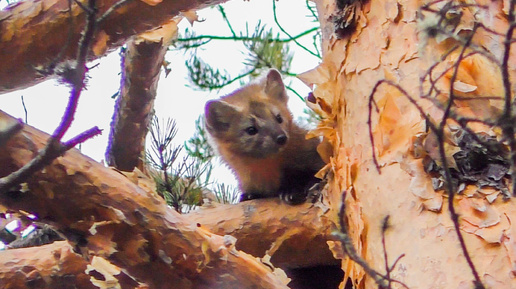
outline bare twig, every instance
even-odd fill
[[[475,280],[476,288],[485,288],[482,283],[470,255],[465,243],[464,238],[460,230],[459,217],[455,209],[454,203],[455,189],[453,186],[452,178],[450,170],[446,156],[444,145],[444,134],[442,128],[438,131],[434,131],[437,136],[439,152],[442,164],[445,174],[446,185],[446,189],[448,193],[448,205],[451,219],[454,225],[454,228],[458,238],[462,251],[467,262],[471,270]]]
[[[432,92],[435,91],[437,95],[440,91],[436,88],[437,81],[441,79],[441,78],[445,76],[451,67],[450,67],[446,69],[438,75],[436,79],[434,80],[432,75],[435,68],[436,69],[441,63],[442,62],[437,62],[432,65],[427,70],[420,79],[420,82],[423,83],[428,78],[429,83],[430,81],[430,86],[427,93],[423,93],[423,86],[420,86],[420,94],[422,98],[431,98]],[[459,48],[458,44],[450,49],[444,54],[441,57],[441,61],[443,61],[452,53],[457,49]]]
[[[510,158],[511,164],[513,193],[516,197],[516,152],[515,125],[512,99],[513,95],[509,74],[509,62],[511,45],[514,41],[513,36],[516,25],[515,10],[516,0],[511,0],[509,10],[509,28],[505,34],[496,32],[486,27],[481,23],[475,22],[472,30],[467,37],[460,36],[453,31],[455,27],[451,31],[447,30],[446,15],[449,10],[470,7],[475,7],[487,10],[487,7],[474,4],[459,4],[455,5],[451,2],[447,2],[444,7],[437,9],[430,8],[435,4],[445,2],[441,0],[437,0],[423,6],[422,11],[434,13],[440,17],[436,26],[428,28],[432,35],[441,34],[455,40],[458,44],[444,54],[440,59],[444,61],[453,52],[461,48],[458,58],[452,65],[434,77],[433,72],[442,62],[433,64],[421,78],[421,82],[428,81],[430,85],[427,92],[423,92],[423,85],[420,89],[420,98],[432,101],[436,107],[443,111],[443,117],[435,124],[425,113],[415,100],[398,84],[385,80],[378,81],[370,96],[369,103],[369,115],[368,122],[370,133],[371,143],[373,147],[373,160],[378,169],[379,168],[374,149],[374,141],[372,134],[371,116],[374,102],[374,97],[379,86],[384,83],[394,87],[402,93],[419,111],[431,130],[437,137],[439,153],[446,184],[446,190],[449,196],[448,203],[450,214],[462,251],[474,278],[473,282],[476,289],[485,288],[473,263],[460,230],[459,217],[454,206],[455,190],[444,146],[445,138],[444,130],[449,120],[457,122],[477,143],[491,152],[498,154],[503,153],[491,143],[481,140],[477,134],[469,127],[470,123],[477,122],[493,127],[500,127],[511,152]],[[479,96],[472,98],[455,96],[454,84],[458,78],[459,66],[467,58],[476,54],[480,54],[496,65],[500,67],[504,90],[504,96],[481,96],[481,99],[490,100],[504,100],[504,113],[496,120],[465,117],[458,114],[452,109],[456,100],[465,100],[478,99]],[[504,37],[504,54],[501,62],[485,48],[472,44],[473,37],[479,29],[483,29],[489,33]],[[446,104],[442,104],[434,97],[444,93],[437,86],[438,82],[451,72],[450,85],[447,93],[449,97]]]
[[[5,177],[0,179],[0,193],[4,193],[14,186],[21,183],[36,172],[40,170],[51,163],[53,160],[62,155],[67,151],[76,145],[85,141],[88,139],[100,134],[101,130],[96,127],[94,127],[63,144],[52,137],[45,148],[46,149],[41,150],[37,156],[21,168]]]
[[[93,9],[92,9],[89,7],[84,5],[84,4],[77,0],[70,0],[72,1],[76,4],[84,11],[88,14],[94,13]],[[70,11],[71,13],[71,8]]]
[[[432,34],[436,35],[438,34],[446,36],[446,37],[454,40],[461,45],[464,46],[467,40],[462,37],[459,34],[455,33],[454,29],[449,30],[442,26],[445,22],[449,21],[449,17],[447,15],[448,12],[461,8],[475,7],[481,9],[489,9],[489,7],[484,5],[474,4],[461,3],[455,5],[447,0],[437,0],[426,4],[421,7],[421,11],[425,12],[429,12],[435,15],[438,15],[439,17],[438,23],[434,26],[431,27]],[[469,43],[469,49],[476,52],[481,54],[497,65],[501,65],[498,59],[486,49],[483,47],[475,44]],[[446,2],[445,6],[434,9],[431,8],[431,6],[442,2]],[[489,29],[482,25],[478,25],[487,31],[491,31]],[[476,24],[479,22],[477,20]]]
[[[72,76],[65,80],[69,81],[72,86],[72,92],[64,115],[58,128],[54,131],[53,138],[60,140],[70,126],[75,114],[79,98],[84,87],[84,81],[87,71],[86,66],[87,58],[95,30],[96,25],[95,21],[96,17],[96,9],[95,5],[96,0],[88,0],[89,7],[92,11],[87,14],[87,19],[85,28],[81,38],[79,41],[79,47],[75,66],[71,72]]]
[[[504,43],[504,50],[503,59],[501,65],[501,70],[504,92],[504,110],[499,122],[499,124],[505,137],[508,141],[510,152],[511,168],[512,192],[513,196],[516,196],[516,175],[515,171],[516,167],[516,140],[514,134],[515,132],[514,125],[512,91],[512,87],[509,72],[509,60],[511,52],[511,41],[516,27],[515,16],[515,8],[516,2],[515,0],[511,0],[509,4],[508,19],[509,24]]]
[[[459,66],[462,62],[465,56],[466,51],[469,47],[476,31],[479,26],[475,25],[472,30],[470,34],[462,48],[458,58],[453,67],[453,73],[450,81],[449,96],[448,103],[444,111],[443,116],[439,125],[440,130],[444,130],[446,124],[450,115],[451,109],[454,103],[455,99],[455,83],[457,79],[459,68]]]
[[[96,126],[94,127],[89,129],[85,131],[71,139],[63,143],[63,147],[67,150],[71,149],[76,146],[83,143],[87,140],[101,134],[103,132]]]
[[[373,90],[371,97],[375,94],[379,85],[385,82],[395,87],[413,103],[422,114],[431,129],[436,135],[438,140],[440,157],[444,171],[447,191],[449,196],[448,203],[451,217],[462,251],[474,277],[475,288],[484,288],[477,271],[466,247],[459,225],[459,217],[455,210],[454,201],[455,189],[453,185],[451,173],[446,158],[444,146],[444,130],[449,119],[456,121],[464,129],[481,145],[491,151],[495,148],[481,140],[467,125],[472,122],[478,122],[493,126],[497,125],[501,128],[505,138],[508,142],[511,153],[511,169],[513,173],[516,168],[516,143],[512,107],[512,95],[508,69],[511,45],[515,24],[514,8],[516,1],[511,0],[509,11],[509,28],[505,35],[504,48],[505,46],[504,57],[501,63],[485,49],[472,44],[473,37],[479,28],[491,31],[483,25],[476,22],[468,37],[463,38],[441,27],[443,21],[448,10],[466,7],[470,4],[453,5],[448,2],[444,8],[433,10],[430,6],[443,1],[439,0],[424,6],[422,10],[434,13],[441,17],[436,27],[432,27],[434,33],[440,33],[457,41],[462,47],[457,60],[453,65],[442,72],[434,79],[432,75],[434,70],[440,63],[433,64],[422,77],[422,81],[428,79],[430,86],[427,93],[421,92],[421,98],[429,99],[439,108],[443,109],[443,115],[438,124],[434,124],[421,110],[415,101],[398,85],[385,81],[379,81]],[[463,60],[478,53],[490,60],[501,68],[504,90],[504,98],[505,103],[503,115],[495,122],[488,120],[483,120],[463,117],[455,113],[452,109],[455,100],[467,100],[467,98],[460,98],[455,95],[454,86],[458,76],[458,69]],[[448,92],[449,97],[447,103],[443,106],[435,99],[431,97],[434,92],[436,96],[442,92],[436,86],[439,80],[449,73],[453,69]],[[516,195],[516,174],[512,174],[513,191]],[[459,47],[455,46],[443,56],[443,60]],[[493,96],[488,99],[501,100],[499,96]],[[372,112],[371,104],[374,98],[370,98],[370,115]],[[471,4],[476,7],[485,8],[477,5]],[[374,155],[373,160],[377,163]],[[466,53],[468,50],[473,52]]]
[[[347,193],[343,191],[342,197],[341,206],[339,214],[340,231],[334,231],[331,235],[339,241],[340,241],[345,252],[349,258],[363,268],[367,275],[370,276],[381,289],[391,289],[391,283],[394,282],[400,284],[406,288],[409,288],[405,284],[400,281],[391,279],[390,277],[390,273],[396,264],[403,255],[398,258],[393,266],[389,267],[387,264],[387,275],[383,275],[372,268],[357,252],[349,235],[347,222],[347,218],[345,214],[345,200]]]
[[[343,192],[342,196],[341,208],[339,213],[340,231],[334,231],[331,235],[341,242],[344,250],[348,257],[363,268],[367,275],[369,275],[376,283],[380,288],[384,289],[388,289],[388,283],[382,275],[372,268],[369,265],[358,253],[355,248],[352,241],[349,236],[347,224],[347,218],[345,214],[345,200],[346,192]]]
[[[379,110],[379,109],[373,97],[376,92],[377,89],[381,83],[377,83],[373,89],[373,92],[371,93],[368,105],[369,109],[368,110],[368,120],[367,122],[369,130],[369,135],[371,143],[372,151],[372,158],[378,173],[381,174],[381,171],[380,166],[377,159],[375,149],[375,144],[372,127],[372,117],[373,103],[374,105],[378,114]]]
[[[456,62],[454,68],[450,83],[448,104],[445,109],[437,131],[433,131],[437,136],[440,156],[445,174],[446,185],[448,193],[448,205],[451,218],[462,250],[465,258],[471,270],[474,277],[476,286],[481,286],[479,288],[484,288],[480,279],[479,275],[468,251],[460,229],[459,221],[459,217],[455,209],[454,203],[455,191],[453,184],[451,172],[447,162],[446,154],[444,146],[445,141],[444,138],[444,129],[448,120],[455,98],[454,85],[458,76],[459,66],[463,60],[466,52],[470,45],[474,35],[478,27],[476,24],[472,30],[471,34],[467,38]]]
[[[24,100],[24,96],[22,95],[21,95],[21,100],[22,106],[24,110],[24,112],[25,120],[24,120],[27,125],[28,123],[28,114],[26,105]]]
[[[458,237],[461,248],[475,279],[476,288],[484,288],[474,265],[469,254],[462,235],[460,231],[459,218],[455,210],[453,202],[454,196],[455,195],[453,185],[451,173],[448,165],[444,148],[444,127],[447,123],[440,122],[442,123],[438,126],[425,114],[423,108],[409,95],[407,91],[397,84],[387,80],[380,80],[376,84],[370,97],[370,102],[374,101],[374,96],[379,86],[384,83],[392,86],[401,92],[419,111],[421,115],[425,120],[430,130],[436,134],[438,140],[440,157],[445,171],[445,177],[449,199],[448,206],[449,204],[450,215],[453,222],[456,233]]]
[[[292,37],[280,24],[277,17],[276,10],[276,0],[272,0],[273,6],[273,14],[275,23],[276,23],[280,30],[288,36],[290,40],[294,41],[299,47],[307,52],[312,55],[316,57],[321,58],[321,57],[319,54],[315,53],[297,41],[297,39]]]
[[[388,288],[391,288],[391,284],[392,282],[390,277],[391,269],[389,266],[387,250],[386,246],[385,235],[390,225],[389,224],[389,220],[390,216],[388,214],[384,219],[382,225],[382,244],[384,256],[386,275],[386,277],[388,281]]]
[[[66,110],[60,124],[55,130],[51,138],[49,139],[45,148],[39,152],[37,156],[18,170],[5,177],[0,179],[0,193],[4,193],[14,186],[22,182],[36,172],[52,162],[56,158],[63,154],[74,146],[102,132],[96,127],[83,133],[62,145],[61,139],[69,128],[74,118],[79,98],[84,86],[84,81],[86,74],[86,63],[90,47],[92,42],[95,29],[96,9],[96,0],[88,0],[88,6],[86,24],[80,40],[75,66],[69,67],[64,76],[66,81],[72,85],[72,89]]]
[[[399,85],[391,81],[386,79],[382,79],[377,82],[373,88],[372,92],[369,97],[369,103],[374,102],[374,97],[379,87],[380,86],[385,83],[386,84],[392,86],[402,93],[416,108],[420,113],[420,114],[425,120],[429,126],[431,130],[435,130],[439,129],[437,127],[423,109],[417,102],[413,97],[411,97],[409,93]],[[376,157],[373,150],[373,159],[376,158]],[[368,107],[372,108],[372,104]],[[374,142],[372,142],[372,145],[374,145]],[[370,128],[371,130],[371,125]]]

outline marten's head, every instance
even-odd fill
[[[292,116],[287,106],[288,97],[280,73],[275,70],[270,70],[267,75],[261,82],[248,85],[219,100],[212,100],[207,103],[205,109],[206,128],[216,143],[217,149],[224,150],[238,156],[258,158],[266,158],[281,151],[288,144],[290,127],[292,123]]]

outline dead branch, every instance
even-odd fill
[[[504,47],[504,52],[501,67],[501,73],[504,91],[504,109],[503,114],[500,118],[500,125],[503,131],[503,133],[509,144],[511,155],[510,157],[511,161],[511,171],[516,172],[516,139],[514,135],[516,131],[514,127],[514,118],[513,107],[514,103],[513,98],[513,85],[511,82],[509,69],[510,65],[511,48],[514,31],[516,29],[515,20],[516,19],[515,12],[516,1],[513,0],[509,1],[508,20],[510,24],[505,36]],[[512,192],[513,196],[516,196],[516,173],[511,174],[512,188]]]
[[[392,288],[390,283],[395,282],[401,284],[403,287],[408,288],[405,284],[396,280],[390,278],[390,273],[396,264],[395,262],[390,268],[386,256],[385,246],[384,249],[384,256],[386,264],[386,275],[383,275],[373,268],[371,266],[357,251],[349,234],[348,225],[348,219],[345,213],[345,201],[347,192],[343,192],[341,207],[338,214],[339,220],[340,231],[332,231],[332,238],[340,242],[341,243],[341,247],[346,256],[363,268],[367,275],[372,278],[379,288],[384,289],[388,289]],[[382,226],[382,232],[386,232],[383,229],[386,228]]]
[[[444,149],[445,137],[444,130],[447,124],[445,120],[450,116],[446,112],[441,120],[437,124],[424,113],[423,109],[411,95],[399,85],[387,80],[380,80],[375,85],[372,92],[369,97],[369,117],[368,119],[370,139],[373,147],[373,159],[376,161],[377,169],[380,169],[377,164],[374,148],[374,139],[372,136],[371,124],[370,123],[372,111],[372,107],[371,103],[374,102],[374,97],[379,86],[384,83],[395,88],[414,105],[426,122],[431,131],[436,135],[438,142],[438,146],[440,161],[442,162],[445,173],[445,179],[446,191],[448,194],[448,204],[450,213],[450,217],[454,225],[454,228],[462,251],[474,278],[474,281],[476,288],[485,288],[482,283],[468,250],[467,249],[465,241],[460,229],[459,216],[454,205],[454,199],[456,194],[452,179],[451,173],[446,156],[445,147]],[[451,111],[451,108],[446,108],[446,111]]]
[[[29,162],[7,176],[0,179],[0,193],[4,193],[8,190],[24,181],[35,172],[43,168],[55,159],[76,145],[96,135],[100,134],[100,130],[95,127],[83,133],[64,144],[60,143],[62,138],[69,128],[74,118],[80,95],[85,85],[86,69],[86,63],[96,26],[96,0],[89,0],[87,8],[81,7],[81,9],[87,11],[86,15],[86,24],[79,43],[77,54],[74,65],[67,67],[67,71],[64,80],[69,83],[72,87],[66,110],[59,125],[56,129],[44,148]]]

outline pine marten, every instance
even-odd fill
[[[224,161],[237,176],[242,193],[240,201],[258,198],[263,198],[279,196],[290,204],[303,202],[310,187],[318,181],[313,175],[325,165],[316,150],[319,140],[314,138],[309,140],[305,138],[307,131],[294,123],[292,115],[287,106],[288,97],[280,74],[277,70],[271,69],[265,78],[259,82],[250,84],[220,99],[207,102],[205,109],[205,115],[206,127],[215,148]]]

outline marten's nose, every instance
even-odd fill
[[[286,144],[287,140],[287,136],[283,134],[279,135],[276,139],[276,141],[278,145],[282,145]]]

